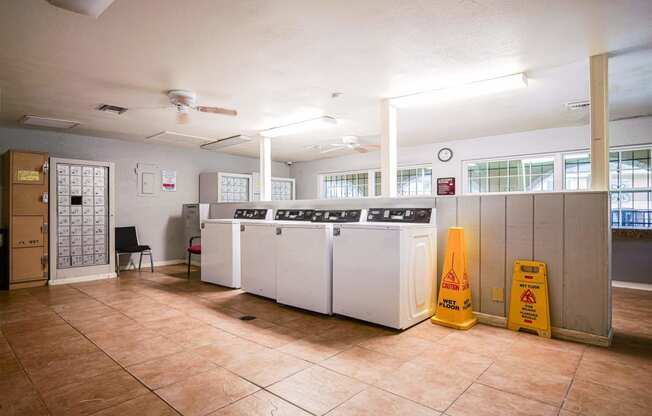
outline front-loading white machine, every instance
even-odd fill
[[[405,329],[430,317],[435,313],[437,288],[436,271],[437,264],[436,251],[436,228],[432,208],[399,209],[389,208],[385,209],[369,209],[366,223],[342,224],[333,242],[333,313],[358,319],[397,329]]]
[[[201,232],[202,255],[201,260],[201,281],[212,283],[233,288],[241,288],[241,252],[240,225],[241,221],[263,221],[271,219],[272,209],[236,209],[233,219],[210,219],[202,221]]]
[[[363,210],[319,210],[314,212],[310,223],[289,223],[277,224],[275,228],[276,246],[276,298],[279,303],[325,314],[332,314],[332,254],[333,234],[337,228],[335,224],[348,223],[358,223],[363,217]]]
[[[277,209],[273,220],[261,221],[241,221],[241,259],[242,289],[246,292],[276,300],[277,277],[276,272],[277,248],[276,227],[285,223],[309,223],[314,211],[301,209]]]

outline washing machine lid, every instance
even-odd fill
[[[435,228],[435,225],[431,224],[402,223],[377,222],[365,222],[361,223],[343,224],[338,225],[339,228],[344,229],[351,229],[360,230],[364,229],[383,230],[396,230],[420,228],[422,229],[429,228]]]

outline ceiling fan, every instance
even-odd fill
[[[167,95],[171,104],[177,109],[177,124],[186,124],[189,120],[189,114],[191,110],[194,111],[231,116],[237,116],[237,110],[218,107],[205,106],[197,105],[197,95],[194,91],[176,89],[167,91]]]
[[[319,144],[307,146],[307,150],[318,150],[320,154],[324,154],[345,149],[353,150],[359,153],[366,153],[370,150],[380,148],[380,146],[375,144],[364,144],[360,142],[358,136],[348,135],[342,137],[340,143]]]

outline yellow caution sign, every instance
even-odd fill
[[[535,261],[517,260],[514,264],[508,321],[508,328],[516,331],[523,329],[536,332],[539,336],[550,338],[551,334],[548,296],[547,271],[545,263]]]
[[[433,323],[457,329],[468,329],[476,324],[477,319],[473,314],[467,269],[466,246],[464,236],[464,229],[460,227],[450,227],[448,233],[448,240],[438,299],[436,314],[432,319]]]

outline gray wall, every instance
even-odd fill
[[[437,197],[438,253],[438,271],[441,276],[448,227],[461,226],[465,228],[468,267],[474,311],[504,318],[508,313],[513,263],[515,259],[530,259],[546,262],[548,269],[549,301],[552,326],[606,337],[611,327],[610,229],[608,221],[609,197],[607,192],[569,192],[538,194],[505,194],[477,196]],[[505,295],[504,302],[492,299],[493,288],[503,289]]]
[[[183,203],[198,202],[199,188],[199,172],[220,171],[239,173],[251,173],[258,170],[258,159],[234,156],[202,150],[84,136],[29,129],[0,128],[0,154],[9,149],[17,149],[49,152],[50,156],[115,162],[116,166],[116,226],[136,225],[141,241],[152,246],[155,261],[180,259],[185,257],[185,246],[181,211]],[[155,164],[160,168],[176,169],[178,183],[176,192],[159,192],[158,197],[138,197],[136,193],[137,187],[135,170],[137,163]],[[289,169],[284,163],[274,163],[272,167],[272,175],[285,177],[289,176]]]

